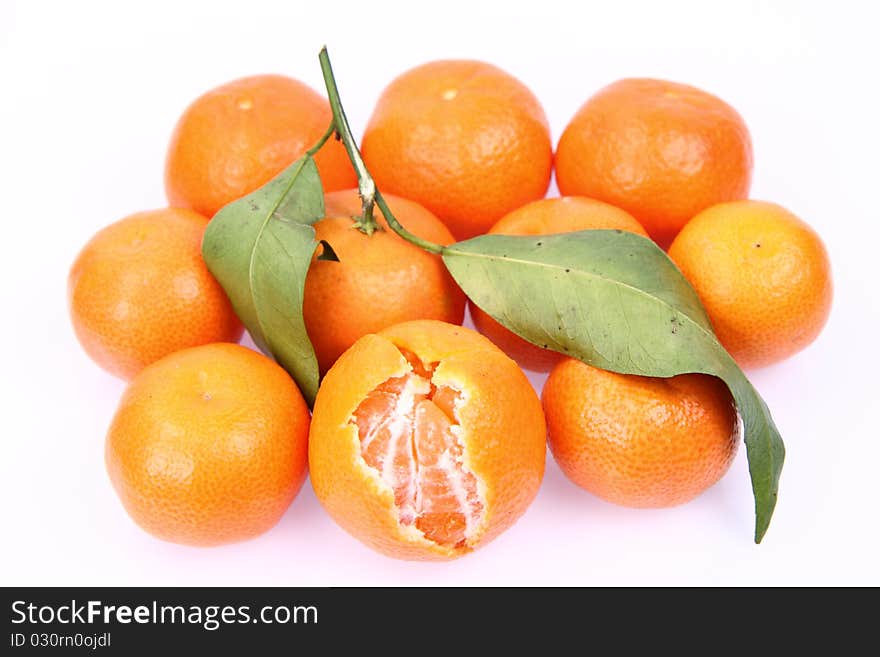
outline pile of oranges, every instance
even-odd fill
[[[217,211],[266,183],[322,138],[332,121],[330,105],[312,89],[286,76],[268,75],[239,79],[207,92],[186,108],[172,135],[164,172],[169,208],[136,213],[97,232],[69,270],[68,297],[73,327],[83,348],[104,370],[130,381],[106,437],[106,465],[114,487],[131,518],[158,538],[191,545],[216,545],[253,538],[276,524],[309,474],[318,500],[341,527],[372,548],[402,559],[449,559],[467,553],[505,530],[525,512],[541,485],[547,442],[562,471],[578,486],[615,504],[659,508],[688,502],[721,479],[735,457],[740,421],[726,385],[699,373],[659,379],[606,372],[524,341],[471,302],[469,311],[479,332],[461,326],[468,301],[438,257],[404,240],[378,215],[379,230],[369,235],[355,226],[361,207],[357,178],[343,146],[331,138],[315,156],[325,192],[325,218],[314,224],[317,239],[331,246],[336,259],[313,258],[306,281],[302,315],[323,377],[312,412],[291,377],[271,359],[238,344],[244,330],[223,290],[209,272],[199,250],[206,225]],[[416,235],[441,246],[482,234],[537,235],[596,229],[627,230],[658,242],[694,286],[724,347],[745,368],[768,366],[791,356],[815,340],[829,315],[832,294],[829,260],[821,240],[807,224],[779,205],[749,199],[753,149],[744,119],[727,103],[697,88],[660,80],[628,79],[609,85],[588,99],[568,124],[555,149],[540,101],[519,80],[487,62],[438,60],[407,71],[385,88],[368,123],[361,148],[368,169],[398,221]],[[540,399],[521,368],[550,373]],[[562,197],[545,198],[554,171]]]

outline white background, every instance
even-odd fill
[[[337,2],[146,3],[14,2],[0,1],[0,308],[0,377],[0,583],[121,585],[598,584],[880,584],[878,377],[878,177],[877,17],[870,3],[704,2],[433,2],[360,2],[360,10]],[[154,540],[128,520],[109,483],[103,464],[103,437],[124,384],[97,368],[81,351],[69,326],[65,297],[67,270],[80,247],[97,229],[134,211],[163,206],[162,165],[170,130],[186,103],[207,89],[241,75],[268,72],[289,74],[321,89],[317,52],[327,42],[353,129],[359,135],[383,86],[395,75],[429,59],[467,57],[489,60],[523,79],[544,103],[556,140],[576,108],[599,87],[623,76],[654,76],[694,84],[722,96],[742,113],[752,131],[756,160],[752,197],[781,202],[813,225],[828,243],[836,286],[832,319],[816,344],[788,362],[752,374],[788,445],[777,513],[762,546],[752,544],[752,502],[743,448],[726,478],[694,503],[663,511],[628,510],[604,503],[566,481],[550,458],[539,498],[517,525],[493,543],[453,564],[402,563],[375,554],[338,529],[316,502],[308,482],[276,529],[251,542],[209,550],[182,547]]]

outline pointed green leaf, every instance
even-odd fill
[[[596,230],[538,237],[485,235],[444,248],[443,261],[462,289],[481,309],[526,340],[610,371],[664,378],[685,373],[707,373],[721,378],[729,388],[742,417],[756,512],[755,541],[759,542],[766,531],[776,503],[779,479],[784,457],[784,445],[763,400],[718,341],[696,293],[667,255],[649,240],[631,233],[611,230]]]
[[[304,156],[260,189],[222,208],[211,221],[204,235],[202,253],[209,269],[225,290],[236,312],[261,350],[273,358],[290,373],[310,403],[314,400],[319,380],[317,360],[306,330],[302,310],[305,280],[317,243],[312,224],[324,215],[323,192],[316,165],[310,156]]]

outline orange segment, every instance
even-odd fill
[[[483,503],[480,498],[476,476],[464,467],[464,446],[455,431],[459,426],[440,408],[430,400],[422,400],[416,408],[414,440],[418,461],[418,505],[420,509],[415,525],[431,540],[448,545],[463,546],[468,538],[473,536],[481,518]]]
[[[463,464],[464,446],[454,430],[460,428],[454,416],[454,400],[459,396],[449,388],[438,389],[430,383],[430,372],[413,353],[407,351],[408,360],[413,366],[413,373],[390,379],[369,393],[353,414],[352,421],[357,425],[363,459],[393,491],[400,522],[417,528],[430,540],[444,545],[462,547],[478,525],[483,504],[479,497],[476,477]],[[433,402],[432,397],[439,393],[443,409]]]

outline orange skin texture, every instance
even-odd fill
[[[631,232],[648,237],[644,228],[628,213],[606,203],[583,197],[572,196],[534,201],[506,215],[489,230],[489,234],[518,235],[544,235],[595,229],[617,229]],[[523,368],[541,372],[548,372],[562,356],[557,352],[536,346],[507,329],[470,301],[469,306],[472,318],[477,329],[489,338]]]
[[[211,90],[199,97],[185,110],[174,130],[166,157],[165,180],[166,193],[170,206],[191,208],[210,218],[222,207],[262,186],[301,156],[318,141],[330,125],[332,114],[328,102],[309,87],[294,79],[279,75],[258,75],[235,80]],[[325,190],[343,189],[356,185],[356,177],[341,143],[331,138],[316,155],[315,159]]]
[[[605,87],[587,101],[572,118],[558,143],[555,166],[558,186],[563,195],[578,194],[606,201],[631,213],[645,228],[653,239],[665,249],[689,219],[702,210],[716,203],[747,198],[750,187],[753,161],[750,135],[742,117],[730,106],[718,98],[691,86],[654,79],[624,79]]]
[[[459,240],[482,234],[506,213],[530,201],[543,197],[548,187],[552,168],[552,146],[547,119],[539,101],[521,82],[498,68],[483,62],[466,60],[445,60],[428,63],[412,69],[399,76],[383,91],[366,128],[362,144],[363,157],[379,188],[419,202],[442,219]]]
[[[373,549],[396,558],[418,560],[444,560],[459,557],[488,542],[513,524],[526,510],[537,493],[544,473],[546,446],[546,427],[539,399],[520,368],[487,339],[471,329],[424,319],[405,323],[362,337],[339,359],[325,377],[315,403],[309,439],[309,465],[312,485],[321,504],[343,529]],[[438,363],[431,382],[438,386],[450,386],[468,397],[457,411],[464,444],[464,463],[479,480],[485,504],[478,533],[464,546],[445,546],[429,540],[411,527],[407,532],[399,521],[392,490],[374,475],[361,456],[357,427],[351,424],[352,414],[365,397],[384,381],[413,370],[400,349],[415,353],[423,363]]]
[[[813,342],[823,329],[830,313],[833,291],[830,261],[822,240],[806,223],[779,205],[758,201],[741,201],[715,205],[693,218],[682,231],[669,249],[669,254],[694,287],[707,311],[719,340],[742,368],[758,368],[779,362],[797,353]]]
[[[212,342],[237,342],[244,331],[222,288],[209,272],[201,256],[200,246],[207,219],[189,209],[162,209],[133,214],[99,231],[82,249],[71,268],[68,279],[68,305],[75,334],[88,355],[105,370],[124,379],[130,379],[148,365],[175,351]]]
[[[297,494],[306,476],[309,410],[299,390],[282,368],[259,353],[238,345],[218,343],[179,351],[146,368],[126,389],[107,435],[105,458],[110,479],[127,512],[142,529],[163,540],[195,546],[219,545],[250,539],[274,527]]]
[[[709,375],[691,374],[662,379],[607,372],[566,357],[557,364],[547,380],[542,397],[548,425],[550,449],[563,472],[572,482],[607,501],[628,507],[651,508],[670,507],[690,501],[722,478],[737,452],[739,424],[733,400],[723,382]]]
[[[328,217],[314,224],[317,239],[330,242],[340,262],[319,261],[316,253],[306,279],[303,311],[307,330],[315,349],[321,371],[326,372],[339,356],[362,336],[404,321],[419,319],[433,319],[458,324],[463,321],[465,297],[445,268],[440,257],[407,242],[391,230],[377,206],[373,214],[383,229],[368,236],[355,228],[351,218],[361,212],[358,190],[346,190],[325,195],[325,212]],[[453,242],[454,238],[440,220],[418,204],[392,195],[384,195],[393,214],[406,228],[421,238],[445,245]]]

